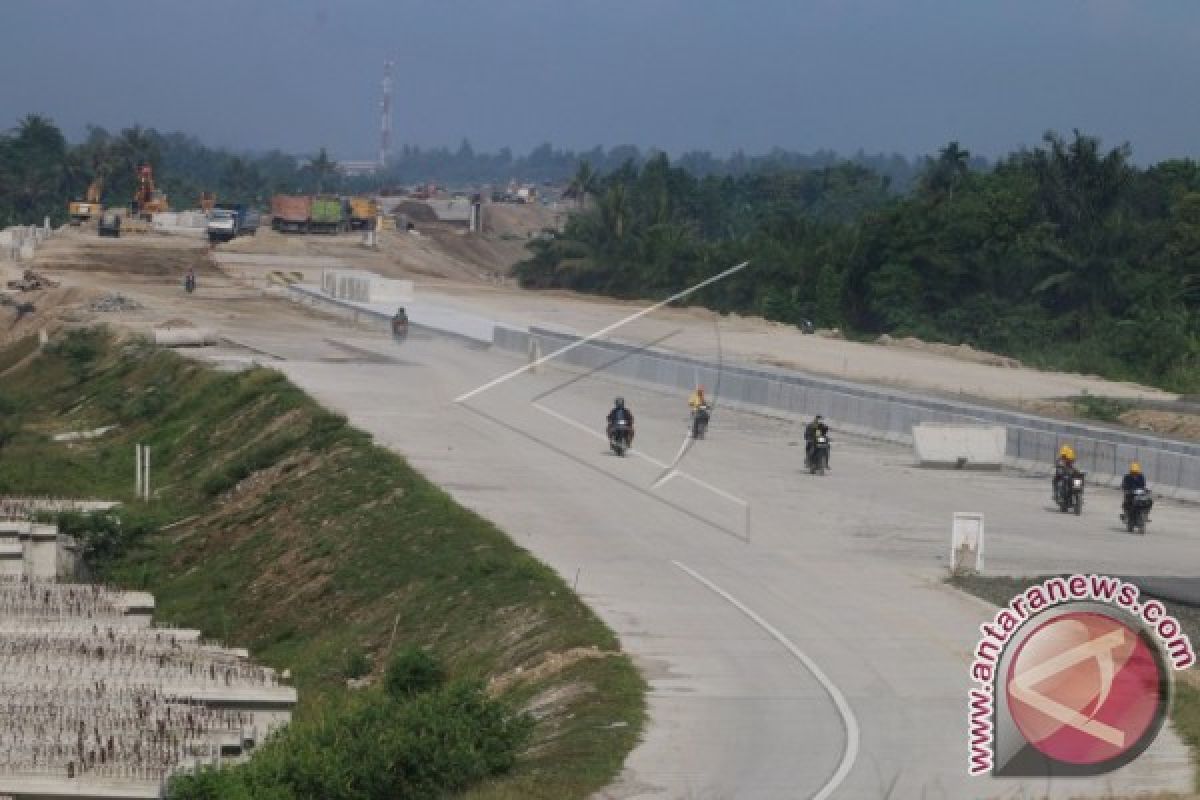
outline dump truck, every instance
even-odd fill
[[[309,223],[312,204],[312,197],[304,195],[274,195],[271,202],[272,228],[280,232],[290,231],[304,233],[309,232]]]
[[[309,231],[316,233],[337,233],[345,231],[348,225],[348,215],[346,205],[340,197],[334,196],[318,196],[313,198],[309,216]]]
[[[258,211],[241,203],[218,203],[209,214],[209,220],[206,227],[209,240],[215,242],[228,241],[238,236],[255,234],[259,223],[260,215]]]
[[[376,218],[378,214],[378,206],[375,200],[369,197],[359,196],[350,198],[349,202],[350,212],[350,218],[349,222],[351,230],[369,230],[374,228]]]

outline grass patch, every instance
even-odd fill
[[[388,666],[402,653],[424,652],[438,664],[440,692],[493,685],[506,688],[484,693],[518,718],[527,711],[535,719],[516,758],[493,769],[468,769],[470,780],[437,785],[476,798],[566,798],[587,796],[614,778],[642,728],[645,684],[613,635],[560,578],[494,526],[466,509],[339,416],[326,411],[272,370],[219,373],[138,341],[118,341],[104,331],[72,331],[5,377],[3,399],[17,423],[0,453],[0,493],[98,497],[124,502],[118,514],[65,517],[61,523],[85,538],[98,578],[155,593],[160,618],[251,649],[256,659],[292,672],[302,702],[293,725],[273,748],[315,747],[379,689],[349,691],[348,677],[383,686]],[[146,504],[133,498],[134,443],[151,446],[153,500]],[[56,444],[53,432],[119,425],[101,439]],[[589,648],[605,655],[550,670],[534,669],[563,653]],[[409,714],[400,704],[388,712],[393,723]],[[537,679],[493,682],[520,673]],[[462,693],[445,702],[471,705]]]
[[[1081,417],[1108,422],[1118,422],[1121,415],[1133,407],[1132,403],[1108,397],[1093,395],[1085,391],[1081,394],[1070,399],[1076,414]]]
[[[1194,764],[1200,762],[1200,672],[1194,667],[1175,681],[1174,698],[1170,715],[1171,723],[1192,752]],[[1013,598],[1031,586],[1042,582],[1051,576],[1017,578],[1005,576],[986,576],[974,574],[951,575],[947,582],[960,589],[983,599],[999,607],[1007,606]],[[1168,612],[1177,619],[1195,647],[1200,643],[1200,609],[1167,601],[1162,601]],[[1200,770],[1194,777],[1196,791],[1200,793]]]

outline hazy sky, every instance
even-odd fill
[[[75,139],[89,122],[116,129],[134,123],[193,133],[210,144],[309,153],[324,143],[339,158],[372,158],[377,150],[379,87],[384,59],[396,60],[394,142],[456,147],[464,136],[480,151],[510,146],[519,154],[544,141],[573,148],[629,143],[665,149],[762,152],[776,146],[797,150],[930,152],[952,139],[988,157],[1037,141],[1044,130],[1080,128],[1114,145],[1128,139],[1139,162],[1200,154],[1200,6],[1198,0],[1002,0],[290,0],[0,1],[0,126],[36,110],[52,117]]]

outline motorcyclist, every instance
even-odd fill
[[[409,320],[405,307],[399,307],[392,319],[392,326],[393,334],[399,336],[404,335],[408,332]]]
[[[626,407],[624,399],[621,396],[614,399],[614,407],[609,413],[607,417],[607,435],[611,438],[613,430],[616,424],[623,420],[628,424],[629,430],[629,446],[632,446],[634,435],[634,416],[630,410]]]
[[[705,387],[702,385],[698,385],[689,398],[689,406],[693,414],[700,406],[708,404],[705,397]]]
[[[828,426],[824,423],[822,415],[816,415],[813,420],[806,426],[804,434],[805,442],[806,463],[810,463],[814,452],[818,435],[828,437]],[[827,458],[826,463],[826,468],[830,467]]]
[[[1131,511],[1134,492],[1139,489],[1143,490],[1147,488],[1146,480],[1139,462],[1135,461],[1130,464],[1128,473],[1123,478],[1121,486],[1123,494],[1123,501],[1121,519],[1125,519],[1127,514]]]
[[[184,285],[186,290],[190,292],[196,288],[196,278],[194,268],[189,268],[185,276]]]
[[[1076,472],[1075,461],[1076,456],[1072,446],[1064,443],[1060,448],[1055,461],[1055,469],[1054,476],[1052,480],[1052,487],[1055,497],[1057,497],[1060,483],[1064,480],[1069,479]]]

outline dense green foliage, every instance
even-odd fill
[[[169,796],[175,800],[318,800],[414,800],[444,796],[511,769],[533,726],[529,717],[512,713],[503,703],[490,699],[479,685],[465,682],[444,683],[444,668],[430,655],[415,656],[411,649],[396,657],[406,663],[389,667],[388,674],[412,674],[412,666],[419,663],[421,679],[404,687],[401,691],[371,689],[342,702],[315,718],[294,724],[285,733],[268,743],[249,763],[223,770],[207,770],[173,780]]]
[[[568,181],[582,161],[603,174],[614,171],[626,164],[639,166],[659,158],[656,150],[644,151],[633,145],[622,145],[606,149],[598,146],[583,152],[555,148],[549,144],[542,144],[523,156],[515,156],[508,147],[493,153],[476,152],[465,139],[457,149],[405,146],[390,163],[383,180],[388,183],[408,184],[427,181],[453,186],[484,183],[503,184],[513,180],[561,184]],[[706,151],[691,151],[679,156],[678,165],[697,177],[716,176],[720,177],[779,172],[817,171],[847,163],[868,169],[884,177],[896,191],[906,191],[913,186],[923,165],[923,159],[908,159],[898,154],[867,154],[861,151],[848,158],[827,150],[804,154],[778,149],[763,155],[751,156],[739,151],[723,158]],[[987,164],[981,159],[974,159],[971,168],[981,168]]]
[[[94,179],[102,183],[102,201],[109,205],[128,205],[136,187],[136,168],[144,163],[153,166],[157,184],[175,208],[196,208],[202,191],[215,192],[219,201],[244,202],[264,206],[275,192],[312,192],[327,188],[339,188],[335,165],[323,149],[310,159],[301,159],[275,151],[262,154],[237,154],[204,146],[194,138],[178,133],[164,134],[135,125],[116,134],[92,125],[83,142],[72,146],[50,119],[30,114],[8,135],[0,137],[0,227],[15,224],[40,224],[47,215],[55,225],[66,220],[68,200],[83,199],[88,186]]]
[[[41,223],[46,215],[57,225],[65,220],[68,200],[82,199],[90,182],[100,179],[106,205],[127,205],[133,196],[136,166],[151,164],[159,188],[165,192],[173,208],[196,207],[202,191],[215,193],[219,201],[242,202],[265,206],[272,194],[329,191],[352,193],[427,182],[458,187],[483,183],[506,184],[511,180],[566,183],[582,158],[605,172],[627,163],[639,165],[655,157],[629,145],[578,153],[542,145],[523,156],[516,156],[506,147],[495,153],[477,153],[465,139],[457,149],[403,147],[380,175],[353,177],[342,176],[325,147],[304,158],[273,151],[262,153],[237,153],[205,146],[193,137],[134,126],[116,133],[90,125],[83,141],[73,146],[48,118],[30,114],[8,135],[0,135],[0,226]],[[827,151],[804,155],[779,150],[753,158],[739,152],[723,160],[703,151],[686,154],[680,162],[697,175],[738,175],[784,170],[819,170],[844,162],[837,154]],[[850,161],[885,176],[894,188],[905,189],[911,185],[921,165],[896,154],[872,156],[859,152]]]
[[[1200,383],[1200,164],[1174,160],[1141,170],[1130,163],[1128,147],[1102,152],[1098,140],[1076,133],[1071,141],[1048,133],[1042,147],[1013,154],[985,172],[972,169],[969,154],[953,142],[928,164],[915,190],[907,196],[891,195],[887,181],[858,166],[843,164],[819,170],[698,178],[662,157],[596,177],[585,166],[575,181],[594,201],[556,236],[532,243],[532,257],[517,268],[524,286],[567,288],[632,297],[660,297],[747,259],[753,267],[691,298],[716,310],[758,314],[793,324],[806,319],[865,335],[890,333],[957,342],[1015,355],[1038,365],[1092,371],[1195,392]]]

